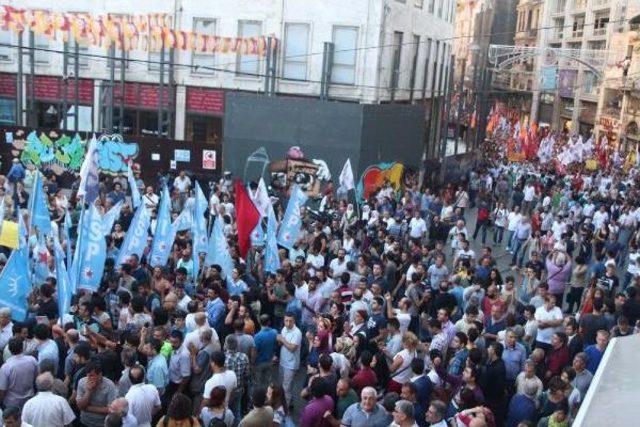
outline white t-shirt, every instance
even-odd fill
[[[417,218],[413,217],[409,223],[410,231],[410,237],[415,239],[420,238],[426,233],[427,229],[425,220],[421,218]]]
[[[411,319],[411,315],[408,313],[404,313],[399,310],[400,309],[395,309],[396,318],[398,319],[400,326],[400,330],[402,334],[406,333],[408,329]]]
[[[638,268],[637,261],[639,257],[640,259],[640,252],[631,252],[629,255],[629,260],[627,268],[627,272],[635,276],[639,274],[640,273],[640,269]]]
[[[162,405],[157,388],[150,384],[137,384],[131,386],[125,397],[125,398],[129,404],[129,413],[133,414],[137,420],[140,426],[151,426],[154,407]]]
[[[329,267],[333,272],[333,278],[338,279],[342,274],[343,273],[347,271],[347,266],[348,260],[346,256],[341,264],[340,260],[338,258],[334,258],[330,263]]]
[[[281,331],[281,335],[286,342],[297,345],[297,349],[293,352],[289,350],[283,345],[281,346],[280,355],[280,366],[285,369],[295,370],[299,368],[300,362],[300,346],[302,339],[302,335],[300,330],[295,326],[291,329],[284,327]]]
[[[593,224],[596,230],[600,228],[604,222],[605,223],[608,220],[609,216],[607,212],[603,212],[599,210],[594,213],[593,218]]]
[[[186,175],[183,179],[179,176],[175,178],[174,183],[174,188],[178,190],[181,193],[185,193],[189,189],[191,185],[191,181],[189,177],[187,176]]]
[[[507,226],[508,231],[515,231],[517,225],[520,221],[522,217],[522,215],[513,211],[509,213],[507,221],[508,223],[508,228]]]
[[[71,423],[76,417],[67,400],[48,391],[46,392],[40,392],[35,396],[28,400],[25,404],[22,411],[22,421],[35,426],[63,426]]]
[[[545,304],[536,309],[534,317],[537,322],[544,321],[546,322],[551,321],[563,320],[563,316],[562,312],[560,308],[556,306],[551,309],[553,310],[547,311]],[[551,344],[551,339],[554,333],[562,330],[562,325],[557,327],[553,327],[543,328],[538,327],[536,340],[543,343]]]
[[[410,367],[411,363],[416,356],[415,350],[410,352],[410,350],[404,349],[394,356],[394,360],[398,357],[402,357],[402,363],[396,371],[397,373],[396,375],[392,375],[392,379],[396,382],[402,384],[408,383],[413,375],[412,369],[411,371]]]
[[[225,400],[228,405],[230,396],[237,386],[237,378],[235,372],[228,369],[223,372],[219,373],[214,373],[212,376],[205,384],[203,395],[203,398],[209,399],[211,392],[211,390],[217,386],[224,386],[226,389],[226,395]]]
[[[524,191],[524,201],[530,202],[534,200],[533,199],[535,195],[535,187],[533,186],[525,186]]]

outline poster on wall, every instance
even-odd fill
[[[190,150],[180,149],[175,149],[174,152],[174,160],[177,162],[190,162]]]
[[[214,150],[203,150],[202,163],[202,168],[206,170],[215,170],[216,168],[216,151]]]

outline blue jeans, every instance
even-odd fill
[[[508,231],[508,235],[506,249],[508,250],[513,248],[515,231]]]
[[[526,241],[526,239],[522,239],[514,238],[514,243],[513,254],[511,264],[514,265],[516,264],[518,253],[521,248]],[[522,262],[524,257],[521,257],[519,266],[521,267]]]
[[[503,239],[504,231],[504,227],[496,226],[493,233],[493,241],[494,245],[497,244],[501,244]]]

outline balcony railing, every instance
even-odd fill
[[[583,29],[580,29],[572,31],[572,38],[581,38],[583,36],[584,32],[584,30]]]

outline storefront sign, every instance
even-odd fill
[[[14,98],[16,98],[17,92],[17,79],[15,74],[0,73],[0,96]]]
[[[620,123],[618,119],[616,119],[608,117],[600,117],[599,123],[600,125],[601,126],[607,130],[611,131],[613,130],[617,131],[620,127]]]
[[[156,109],[158,108],[158,97],[159,87],[158,85],[139,83],[125,83],[124,104],[127,107],[133,108]],[[118,83],[114,88],[114,96],[116,106],[121,100],[122,86]],[[169,105],[169,89],[165,86],[163,89],[163,102],[165,106],[165,110]]]
[[[35,76],[34,85],[34,95],[37,100],[57,102],[63,99],[66,85],[67,102],[72,103],[75,101],[75,83],[74,79],[67,79],[65,82],[61,77],[49,76]],[[93,105],[94,91],[94,81],[91,79],[79,79],[78,84],[78,100],[81,105]],[[31,96],[31,90],[30,77],[27,77],[27,96]]]
[[[191,113],[222,115],[224,112],[224,91],[215,89],[196,87],[187,87],[186,98],[186,112]]]
[[[202,168],[206,170],[215,170],[216,168],[216,151],[214,150],[203,150],[202,163]]]

